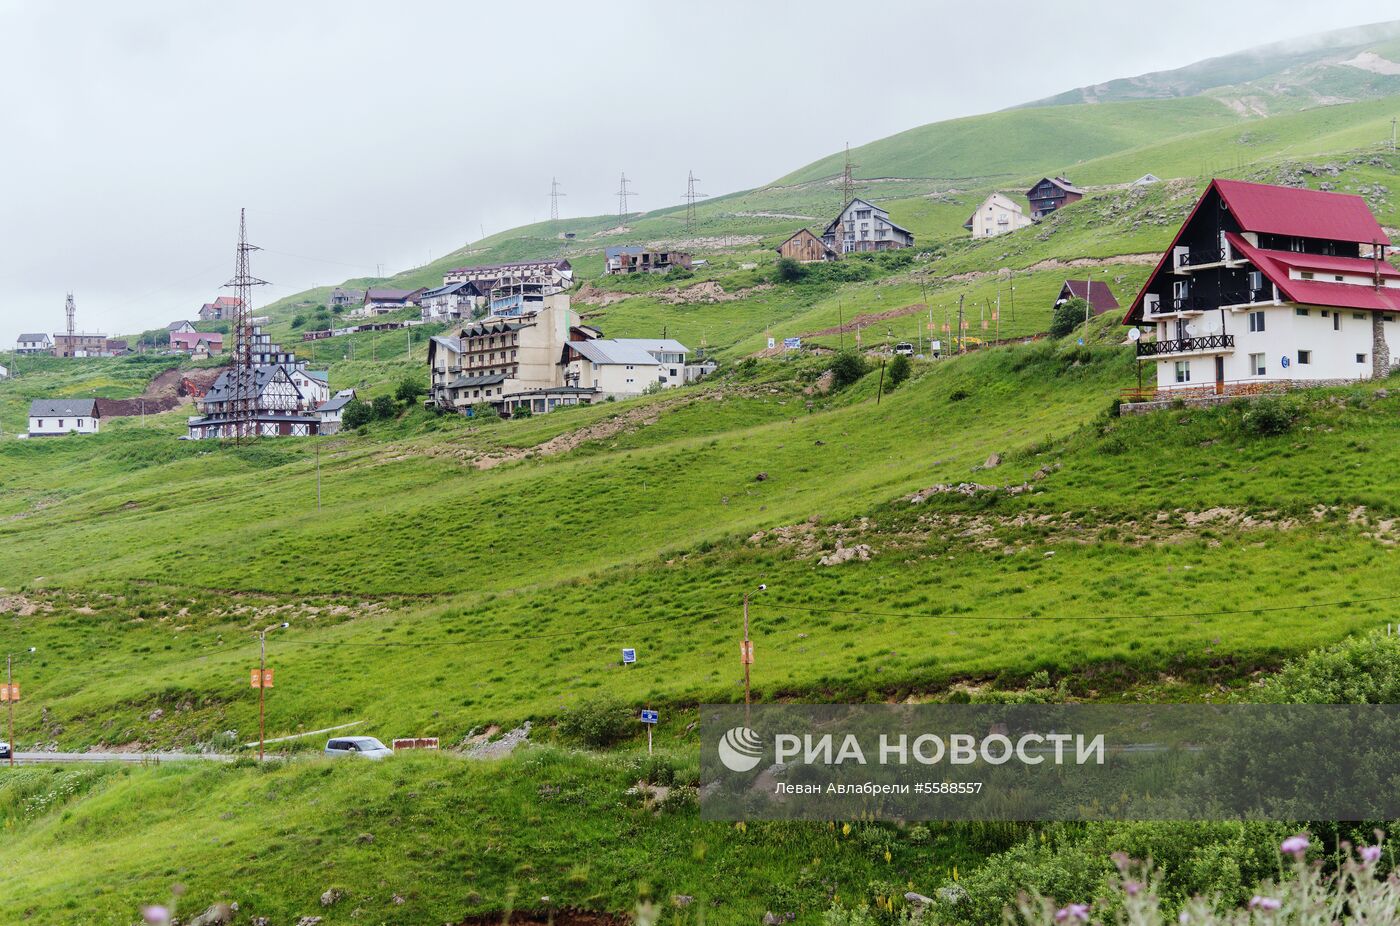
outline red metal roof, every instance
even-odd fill
[[[1244,231],[1365,243],[1376,242],[1386,245],[1392,243],[1361,196],[1218,179],[1211,184],[1218,190]]]
[[[1062,294],[1067,287],[1071,298],[1087,298],[1095,315],[1119,308],[1119,304],[1107,283],[1102,281],[1093,281],[1090,290],[1092,297],[1086,297],[1085,286],[1086,280],[1067,279],[1062,289]]]
[[[1302,259],[1316,256],[1255,248],[1239,235],[1231,233],[1226,236],[1232,246],[1276,285],[1286,301],[1308,305],[1385,312],[1400,312],[1400,288],[1383,286],[1378,291],[1374,286],[1328,281],[1291,279],[1288,270],[1290,266],[1312,267],[1313,261]],[[1370,260],[1350,258],[1327,258],[1327,260],[1347,266],[1336,268],[1371,274],[1374,268]],[[1400,272],[1387,263],[1381,262],[1382,277],[1400,278]]]

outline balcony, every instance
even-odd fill
[[[1235,259],[1229,248],[1223,246],[1219,248],[1188,251],[1184,250],[1178,251],[1175,256],[1175,269],[1180,272],[1188,273],[1195,270],[1218,266],[1227,266]]]
[[[1150,341],[1138,341],[1136,347],[1137,357],[1141,358],[1190,353],[1233,351],[1235,345],[1233,335],[1215,335],[1205,337]]]

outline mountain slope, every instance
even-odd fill
[[[1384,67],[1400,59],[1389,57],[1388,43],[1400,38],[1400,21],[1392,21],[1316,34],[1261,46],[1169,70],[1154,72],[1078,88],[1026,104],[1024,108],[1188,97],[1209,95],[1247,112],[1259,114],[1307,106],[1368,99],[1400,92],[1400,72]]]

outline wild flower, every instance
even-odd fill
[[[1087,922],[1089,918],[1089,906],[1085,904],[1073,903],[1057,910],[1054,916],[1055,922],[1059,923],[1080,922]]]
[[[1363,862],[1369,864],[1373,864],[1379,860],[1382,854],[1382,846],[1378,845],[1362,846],[1359,850],[1359,854]]]
[[[1274,911],[1280,909],[1281,903],[1280,899],[1255,894],[1248,903],[1248,907],[1255,910]]]
[[[1300,857],[1306,852],[1310,844],[1309,837],[1305,834],[1299,834],[1288,838],[1283,841],[1280,846],[1280,850],[1282,853]]]
[[[170,912],[166,907],[158,905],[150,905],[142,908],[142,915],[144,922],[150,926],[165,926],[169,921]]]

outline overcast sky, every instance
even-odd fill
[[[548,217],[550,176],[560,178],[565,216],[615,211],[619,170],[632,179],[639,211],[677,203],[692,168],[712,195],[759,185],[830,152],[925,123],[998,109],[1088,83],[1176,66],[1261,43],[1384,18],[1375,0],[1183,0],[1145,12],[1139,3],[1055,0],[829,2],[825,0],[697,0],[691,3],[544,2],[245,0],[238,2],[0,0],[0,340],[8,348],[19,331],[61,331],[64,294],[76,293],[80,329],[133,332],[189,316],[230,277],[239,206],[249,209],[250,239],[265,248],[253,269],[274,284],[258,293],[259,304],[317,284],[412,267],[487,233]]]

